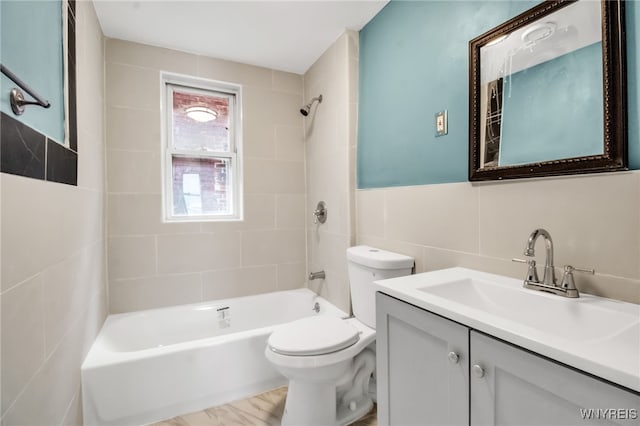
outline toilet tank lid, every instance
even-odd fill
[[[375,269],[385,269],[390,270],[410,268],[414,266],[414,258],[412,257],[379,249],[372,247],[363,245],[361,246],[355,246],[347,249],[347,259],[352,262]]]

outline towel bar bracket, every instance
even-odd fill
[[[12,111],[16,115],[22,115],[25,110],[25,106],[30,105],[37,105],[42,106],[47,109],[50,105],[44,106],[38,102],[34,101],[29,101],[25,100],[24,95],[20,89],[14,88],[10,91],[10,103]]]
[[[12,110],[15,115],[23,115],[26,105],[37,105],[47,109],[51,106],[49,102],[40,96],[31,88],[2,64],[0,64],[0,71],[23,90],[14,87],[10,92],[10,102]],[[34,101],[26,101],[22,90],[26,92],[36,100]]]

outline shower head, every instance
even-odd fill
[[[315,101],[318,101],[318,103],[321,103],[323,99],[322,95],[317,96],[319,97],[314,97],[308,104],[304,106],[300,109],[300,113],[305,117],[309,115],[310,111],[311,108]]]

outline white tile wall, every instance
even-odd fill
[[[357,191],[358,242],[370,244],[420,257],[418,272],[457,266],[463,266],[519,278],[526,272],[522,265],[510,262],[512,257],[521,257],[529,234],[536,228],[545,228],[552,234],[558,277],[564,264],[596,269],[595,277],[576,273],[576,284],[581,291],[640,304],[640,171],[478,184],[462,183]],[[543,262],[544,252],[541,247],[536,251],[539,262]]]
[[[303,121],[298,111],[303,101],[303,76],[117,40],[106,40],[107,100],[107,170],[109,241],[110,311],[120,312],[301,287],[305,285],[305,252],[304,211],[305,183]],[[162,223],[160,160],[160,71],[170,71],[243,85],[244,220],[240,222]]]
[[[103,114],[104,86],[103,37],[92,2],[76,2],[77,59],[78,145],[79,158],[77,187],[2,174],[0,195],[2,280],[0,288],[1,318],[1,387],[0,424],[5,425],[28,424],[48,425],[57,424],[83,424],[80,403],[80,366],[106,316],[106,296],[104,187],[105,155]]]
[[[307,199],[305,220],[307,227],[308,270],[315,272],[324,269],[327,279],[309,282],[308,286],[347,312],[350,308],[349,288],[346,265],[346,250],[355,240],[355,230],[353,224],[353,195],[355,168],[355,160],[350,157],[356,153],[350,149],[355,143],[356,108],[352,108],[353,94],[357,94],[357,62],[349,59],[357,57],[357,33],[347,31],[320,57],[304,76],[305,103],[319,94],[323,94],[323,102],[314,106],[310,115],[305,119],[306,155],[306,177]],[[314,225],[312,214],[320,200],[327,202],[328,221],[321,225]]]

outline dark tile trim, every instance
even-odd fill
[[[44,135],[23,123],[4,113],[1,113],[0,126],[0,172],[27,177],[72,185],[77,185],[77,174],[78,154],[64,146],[48,138]]]
[[[45,179],[46,157],[46,137],[30,127],[2,112],[0,122],[0,150],[1,154],[0,165],[0,170],[3,172],[43,180]]]
[[[52,140],[47,140],[47,157],[46,180],[49,181],[73,185],[77,185],[77,170],[78,154],[68,149],[64,146]]]

